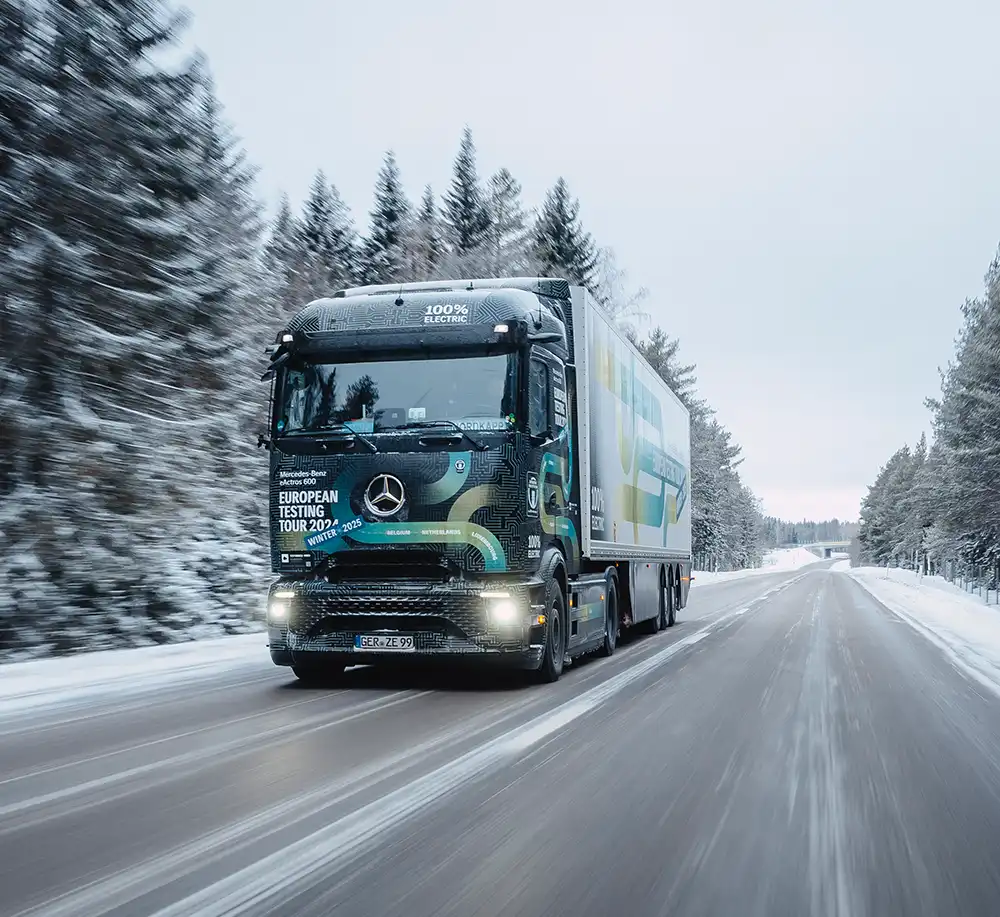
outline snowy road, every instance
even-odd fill
[[[205,917],[267,914],[408,917],[733,915],[871,917],[1000,914],[1000,707],[994,695],[953,665],[938,647],[882,606],[847,574],[814,568],[712,584],[693,591],[690,605],[675,630],[630,642],[610,660],[581,664],[548,688],[354,671],[351,691],[303,690],[261,653],[227,665],[214,679],[201,670],[132,704],[113,694],[92,694],[86,707],[15,708],[0,716],[0,915]]]

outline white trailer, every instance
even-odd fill
[[[688,409],[632,344],[610,315],[581,287],[572,288],[573,339],[576,365],[581,481],[581,552],[595,567],[602,562],[628,562],[630,607],[622,610],[628,625],[653,620],[662,579],[671,593],[673,612],[686,605],[690,583],[691,557],[690,420]]]

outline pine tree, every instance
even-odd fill
[[[335,186],[328,182],[323,171],[318,170],[305,203],[303,214],[298,224],[298,246],[301,265],[295,289],[301,307],[313,299],[331,295],[337,290],[353,284],[358,275],[356,234],[347,206],[342,200]]]
[[[0,355],[0,426],[4,448],[0,448],[0,498],[12,494],[16,486],[18,457],[21,453],[24,422],[23,397],[26,381],[20,355],[28,347],[16,295],[18,288],[11,271],[15,252],[25,231],[22,195],[26,189],[28,163],[33,152],[32,141],[36,139],[37,119],[40,113],[39,76],[32,51],[37,28],[32,8],[20,0],[0,0],[0,110],[0,339],[5,343]]]
[[[583,285],[594,292],[598,257],[592,237],[583,229],[579,216],[579,202],[572,197],[566,182],[561,176],[547,194],[534,228],[534,255],[544,273],[553,276],[562,276],[570,282]]]
[[[391,150],[386,155],[376,183],[374,208],[371,215],[371,224],[369,233],[363,244],[360,258],[362,283],[370,284],[404,282],[410,279],[406,246],[410,232],[411,208],[403,189],[399,169],[394,155]]]
[[[444,238],[444,229],[438,214],[432,187],[428,184],[424,190],[419,208],[415,219],[411,225],[410,237],[406,246],[409,257],[409,275],[416,281],[424,281],[434,279],[440,266],[447,256],[447,248]]]
[[[528,219],[521,202],[522,186],[506,168],[502,168],[489,179],[488,188],[489,192],[488,203],[491,218],[487,244],[491,263],[489,272],[495,276],[515,276],[528,271],[531,237]]]
[[[881,470],[862,502],[860,539],[863,559],[867,562],[881,564],[896,560],[899,556],[903,522],[906,517],[904,502],[913,473],[912,455],[908,446],[904,446],[895,453]]]
[[[452,252],[459,257],[481,252],[488,243],[491,220],[486,198],[479,180],[476,162],[476,151],[470,127],[465,127],[459,151],[454,164],[452,184],[444,199],[443,217],[447,228]]]
[[[965,303],[962,308],[963,325],[956,341],[955,357],[942,376],[942,397],[925,402],[933,414],[935,439],[929,449],[923,436],[914,451],[899,449],[881,469],[863,501],[860,537],[864,562],[914,565],[926,570],[949,570],[976,577],[991,588],[1000,582],[1000,520],[996,508],[996,495],[1000,488],[1000,257],[994,260],[985,278],[985,296]]]
[[[304,303],[295,297],[297,279],[304,263],[298,243],[301,231],[297,218],[293,214],[287,194],[281,194],[277,211],[270,224],[268,237],[262,252],[262,264],[266,296],[273,305],[275,326],[281,323],[281,317],[289,315],[301,308]]]
[[[703,415],[708,409],[706,404],[696,397],[696,380],[694,364],[680,364],[678,354],[680,340],[670,338],[662,328],[656,327],[647,339],[637,341],[637,347],[647,361],[685,405],[692,414]]]
[[[110,633],[125,626],[124,608],[145,609],[154,572],[137,563],[137,545],[170,516],[165,481],[170,460],[163,447],[167,427],[187,420],[177,409],[186,342],[197,319],[198,292],[191,283],[198,258],[185,215],[198,194],[198,149],[190,126],[196,107],[197,68],[189,61],[168,74],[153,62],[175,35],[176,19],[155,3],[51,4],[36,7],[41,21],[32,39],[35,85],[46,101],[35,108],[17,196],[18,209],[31,217],[20,222],[6,277],[17,288],[24,401],[32,410],[20,440],[16,482],[32,522],[26,542],[3,544],[2,579],[18,584],[0,599],[0,618],[27,613],[46,624],[34,632],[19,631],[19,639],[62,650],[81,640],[81,620]],[[87,564],[67,564],[67,542]]]
[[[18,648],[62,652],[81,646],[168,639],[208,618],[242,628],[246,604],[232,587],[242,519],[258,517],[260,507],[241,504],[250,473],[241,462],[240,412],[252,375],[241,355],[253,322],[257,219],[252,173],[223,124],[210,86],[197,59],[164,71],[162,51],[175,39],[181,21],[153,1],[123,2],[112,4],[49,4],[36,7],[41,20],[31,36],[34,83],[46,103],[33,105],[24,142],[23,170],[12,190],[21,217],[13,234],[3,283],[15,293],[24,403],[32,406],[12,472],[17,501],[29,525],[17,524],[5,499],[0,562],[0,650]],[[206,507],[211,507],[212,531],[200,555],[193,548],[204,529]],[[206,575],[203,560],[230,569],[228,578]],[[219,594],[233,593],[228,614]]]
[[[935,419],[935,434],[948,455],[951,474],[951,498],[942,506],[945,526],[953,532],[967,532],[965,555],[967,559],[992,565],[1000,561],[1000,515],[997,511],[997,495],[1000,491],[1000,262],[999,258],[992,263],[985,280],[986,294],[984,298],[968,302],[962,308],[964,324],[957,343],[955,359],[945,375],[941,404]]]

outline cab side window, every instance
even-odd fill
[[[529,432],[533,435],[541,436],[551,432],[551,427],[549,415],[550,393],[550,371],[548,365],[542,360],[533,359],[530,365],[529,388]]]

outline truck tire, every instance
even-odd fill
[[[541,664],[537,671],[538,679],[544,683],[553,683],[560,678],[564,666],[566,647],[566,620],[564,595],[557,579],[553,576],[548,579],[545,597],[545,602],[547,621],[545,650]]]
[[[665,625],[665,618],[663,606],[663,588],[657,589],[660,596],[658,603],[657,611],[654,616],[643,623],[643,628],[647,634],[655,635],[661,631]]]
[[[612,656],[616,650],[619,628],[619,608],[617,582],[615,576],[609,572],[607,576],[606,590],[604,638],[599,650],[599,655],[606,658]]]
[[[668,596],[670,589],[668,583],[669,577],[665,571],[661,575],[659,593],[659,610],[658,617],[659,625],[658,630],[664,630],[670,626],[670,620],[668,608],[669,602]]]
[[[675,589],[671,581],[663,591],[665,596],[667,617],[667,627],[673,627],[676,622],[676,607],[677,603],[676,598]]]
[[[340,682],[344,673],[344,666],[339,664],[321,665],[314,663],[292,665],[292,670],[299,682],[308,687],[330,687]]]

